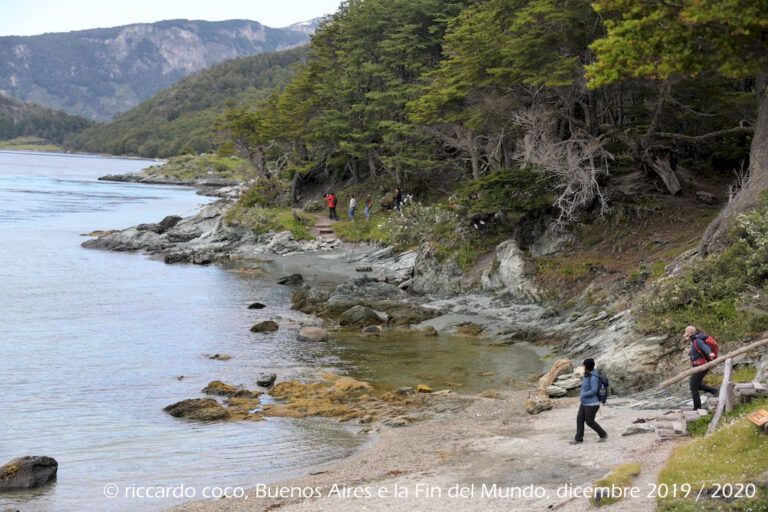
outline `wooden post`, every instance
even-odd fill
[[[711,421],[707,431],[707,435],[711,434],[715,430],[729,399],[728,395],[731,384],[731,375],[733,366],[732,359],[728,358],[726,362],[723,379],[720,390],[716,412]]]
[[[690,369],[681,373],[676,376],[665,381],[659,384],[659,388],[665,388],[690,376],[722,363],[727,360],[748,352],[764,345],[768,344],[768,337],[755,342],[735,350],[714,360],[699,366]]]

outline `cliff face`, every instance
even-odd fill
[[[98,120],[108,120],[115,114],[129,109],[186,76],[224,60],[294,47],[308,43],[310,32],[305,25],[274,29],[249,20],[233,20],[218,22],[171,20],[148,24],[138,24],[119,27],[22,37],[16,36],[0,37],[0,94]]]

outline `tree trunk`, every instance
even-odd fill
[[[403,189],[403,173],[402,168],[400,162],[396,162],[395,167],[395,175],[396,183],[398,188]]]
[[[290,190],[290,195],[292,204],[295,204],[297,201],[297,192],[299,180],[299,172],[295,170],[291,181]]]
[[[351,173],[352,179],[353,184],[358,184],[360,180],[359,173],[357,167],[357,159],[347,159],[347,167]]]
[[[757,113],[753,136],[750,149],[749,174],[748,180],[742,188],[723,209],[707,228],[699,245],[699,255],[703,258],[723,245],[730,227],[730,221],[734,215],[745,211],[755,206],[758,202],[761,192],[768,189],[768,70],[756,77],[755,87],[757,96]]]
[[[473,146],[470,150],[470,155],[472,171],[474,180],[478,180],[481,176],[480,161],[480,154],[476,147]]]
[[[367,155],[369,172],[370,173],[370,177],[375,178],[377,177],[377,172],[375,160],[375,156],[373,150],[369,150]]]

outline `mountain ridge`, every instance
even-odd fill
[[[296,47],[307,43],[317,21],[313,19],[282,28],[272,28],[255,21],[244,20],[209,21],[180,19],[67,32],[49,33],[32,36],[1,36],[0,44],[0,93],[24,102],[32,103],[101,121],[109,120],[116,114],[130,109],[186,76],[226,60]]]

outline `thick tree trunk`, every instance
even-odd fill
[[[472,166],[473,179],[476,180],[481,177],[480,158],[480,154],[476,147],[472,147],[470,150],[471,168]]]
[[[297,201],[297,196],[299,180],[299,172],[295,170],[291,182],[290,188],[290,192],[291,202],[295,204]]]
[[[351,173],[352,179],[353,184],[358,184],[360,180],[359,174],[357,166],[357,159],[347,160],[347,167]]]
[[[757,115],[750,150],[749,177],[742,189],[737,193],[708,227],[703,236],[699,246],[699,256],[704,257],[722,246],[730,227],[730,222],[734,215],[752,208],[757,204],[760,194],[768,188],[768,70],[756,77]]]
[[[368,165],[370,177],[375,178],[377,177],[377,171],[376,167],[375,156],[373,150],[369,150],[367,155]]]

